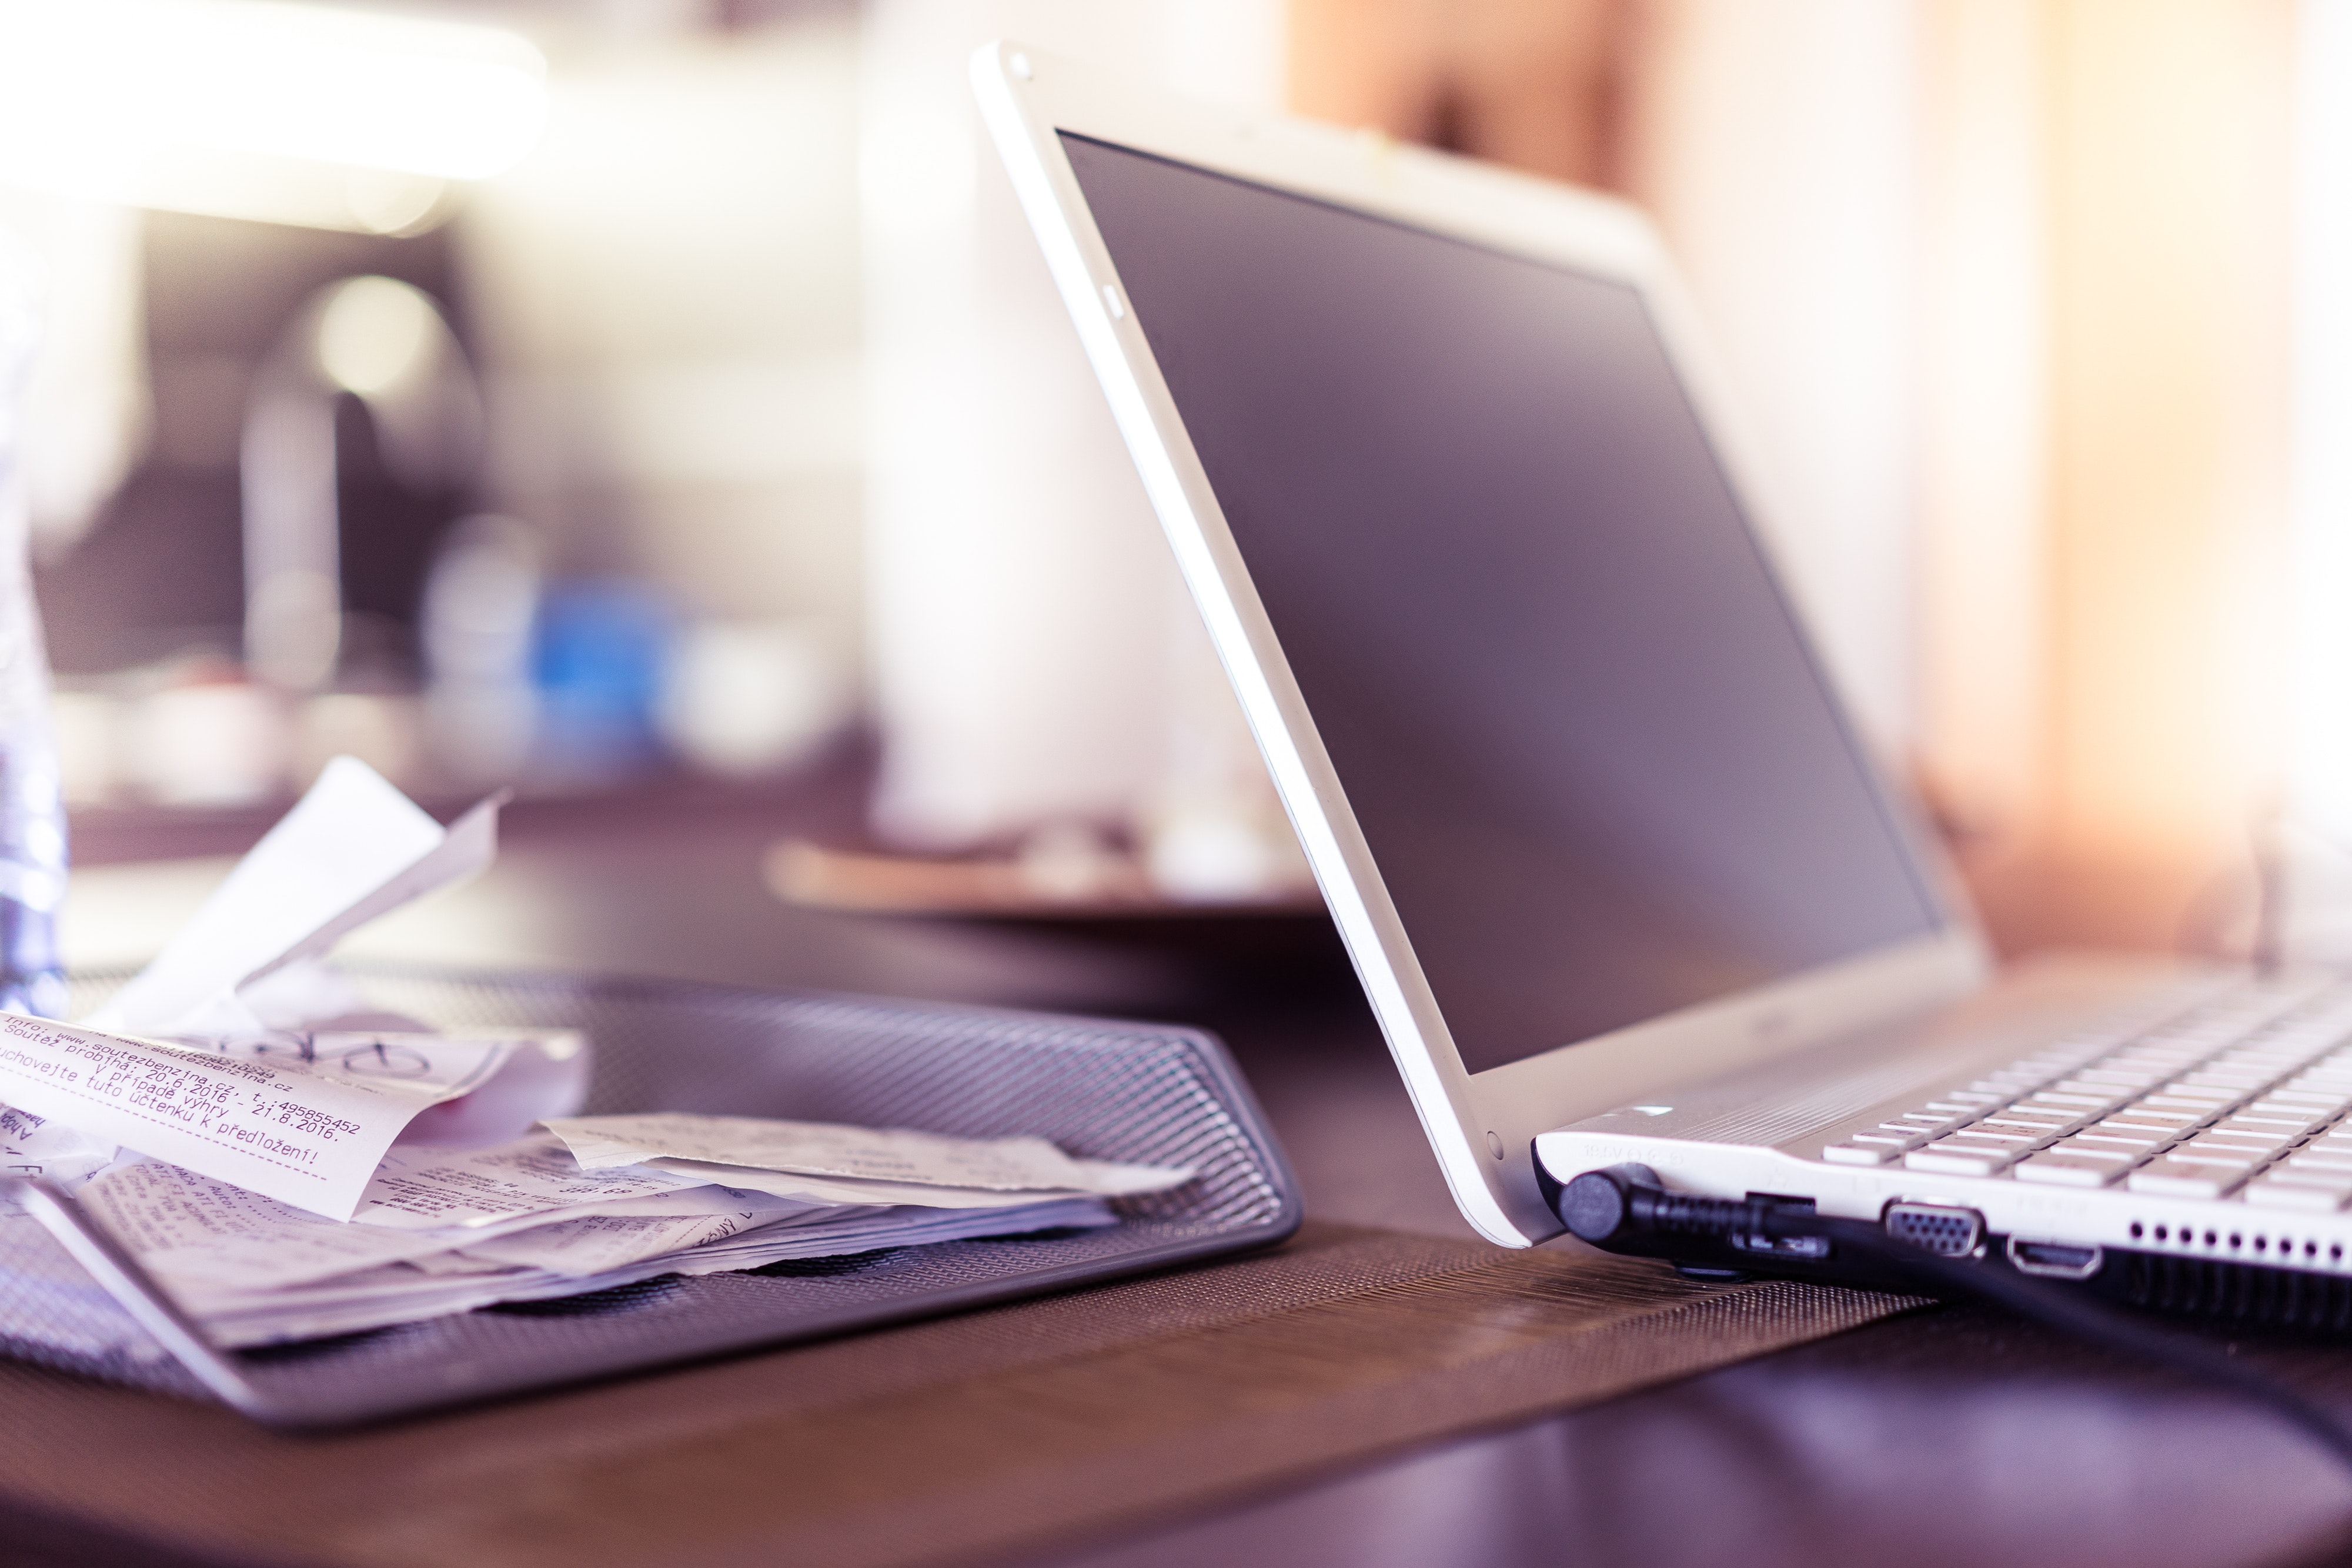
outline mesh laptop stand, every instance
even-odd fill
[[[145,1273],[67,1201],[26,1192],[96,1284],[80,1322],[38,1310],[21,1284],[0,1272],[0,1353],[124,1384],[224,1401],[272,1426],[320,1427],[351,1423],[733,1351],[859,1329],[1209,1258],[1279,1240],[1297,1229],[1301,1211],[1294,1180],[1247,1088],[1213,1037],[1188,1029],[805,994],[781,994],[659,982],[352,969],[370,1004],[445,1027],[537,1025],[582,1029],[596,1050],[589,1113],[675,1110],[903,1126],[975,1137],[1040,1134],[1080,1156],[1194,1166],[1198,1177],[1175,1191],[1116,1201],[1121,1223],[1105,1229],[918,1246],[698,1277],[667,1276],[589,1295],[501,1306],[358,1334],[243,1352],[215,1350]],[[124,977],[91,977],[77,988],[77,1016]],[[71,1348],[128,1333],[134,1348],[100,1355]]]

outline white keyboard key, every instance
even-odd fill
[[[1939,1145],[1927,1148],[1910,1151],[1904,1158],[1905,1168],[1936,1174],[1968,1176],[1991,1176],[2012,1157],[2008,1154],[1979,1149],[1950,1149]]]
[[[2201,1136],[2170,1150],[2167,1157],[2210,1164],[2233,1165],[2250,1168],[2263,1162],[2271,1153],[2269,1149],[2239,1142]]]
[[[2141,1157],[2145,1151],[2144,1146],[2099,1137],[2096,1134],[2084,1133],[2064,1139],[2054,1146],[2058,1151],[2079,1153],[2087,1156],[2117,1162],[2129,1163]]]
[[[2218,1198],[2242,1181],[2247,1174],[2245,1168],[2165,1157],[2127,1174],[2125,1184],[2130,1191],[2151,1195],[2204,1198]]]
[[[2211,1126],[2197,1136],[2197,1144],[2210,1139],[2219,1143],[2232,1143],[2249,1150],[2282,1150],[2296,1139],[2289,1133],[2266,1133],[2259,1128],[2246,1128],[2226,1121],[2219,1126]]]
[[[2184,1129],[2177,1125],[2169,1126],[2147,1123],[2129,1118],[2110,1118],[2084,1130],[2109,1136],[2123,1138],[2151,1145],[2164,1142],[2179,1134]]]
[[[2016,1166],[2012,1175],[2021,1181],[2050,1185],[2087,1187],[2104,1186],[2122,1173],[2123,1162],[2086,1157],[2060,1150],[2051,1150],[2030,1156]]]
[[[2147,1162],[2156,1152],[2148,1146],[2126,1145],[2101,1140],[2085,1141],[2082,1136],[2061,1140],[2045,1152],[2064,1154],[2080,1158],[2102,1161],[2112,1169],[2120,1171]]]
[[[2263,1179],[2274,1179],[2296,1186],[2352,1191],[2352,1171],[2298,1169],[2286,1166],[2270,1167],[2262,1173]]]
[[[1875,1166],[1890,1162],[1902,1152],[1899,1145],[1872,1145],[1850,1143],[1825,1146],[1821,1155],[1828,1163],[1859,1166]]]
[[[2244,1200],[2252,1207],[2330,1214],[2341,1209],[2352,1196],[2352,1186],[2319,1187],[2267,1177],[2250,1184]]]

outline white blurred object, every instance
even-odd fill
[[[428,674],[435,683],[503,683],[528,681],[532,632],[542,581],[539,547],[530,528],[514,517],[479,514],[455,524],[440,548],[422,598],[421,632]]]
[[[1015,861],[1017,873],[1025,890],[1038,896],[1061,902],[1082,903],[1104,898],[1118,886],[1129,864],[1095,828],[1083,823],[1065,822],[1043,826],[1024,839]]]
[[[42,330],[25,401],[21,477],[30,509],[33,550],[45,559],[78,540],[127,474],[142,448],[149,426],[139,215],[127,209],[52,196],[0,190],[0,229],[20,238],[38,260]]]
[[[1754,431],[1753,460],[1770,503],[1763,518],[1829,664],[1874,742],[1893,752],[1914,737],[1916,289],[1920,91],[1919,8],[1874,0],[1832,0],[1794,7],[1765,0],[1654,0],[1644,15],[1656,65],[1636,101],[1627,140],[1630,186],[1663,227]]]
[[[246,608],[245,663],[257,678],[290,693],[315,690],[333,679],[342,632],[335,397],[348,392],[366,403],[387,469],[397,481],[419,489],[440,486],[466,477],[479,455],[482,407],[479,391],[457,340],[430,298],[405,282],[370,275],[343,280],[316,293],[282,334],[250,392],[240,454]]]
[[[461,520],[449,531],[436,556],[423,595],[419,627],[428,680],[424,719],[428,749],[436,767],[463,785],[483,786],[516,779],[528,760],[537,728],[537,701],[530,677],[532,634],[542,583],[541,552],[534,534],[513,517],[484,514]]]
[[[802,617],[823,631],[835,668],[862,669],[859,268],[856,174],[857,29],[849,6],[764,5],[739,30],[688,29],[671,0],[626,0],[635,21],[624,29],[608,16],[573,37],[551,81],[549,129],[530,157],[472,193],[450,230],[466,274],[471,332],[499,438],[490,454],[486,493],[540,529],[550,560],[573,571],[624,572],[655,584],[690,617],[747,622]]]
[[[321,5],[231,0],[0,0],[0,183],[112,203],[322,227],[398,234],[418,225],[442,203],[445,181],[481,179],[510,165],[536,141],[547,113],[543,59],[528,41],[503,29]]]
[[[1314,880],[1219,664],[1204,637],[1177,637],[1171,651],[1169,750],[1159,780],[1138,800],[1133,825],[1150,879],[1160,894],[1180,903],[1213,904],[1300,901],[1313,897]]]
[[[1249,779],[1223,783],[1173,782],[1149,798],[1136,817],[1147,872],[1156,891],[1171,900],[1190,904],[1296,903],[1315,897],[1313,873],[1271,789]]]
[[[1146,862],[1154,885],[1171,899],[1186,903],[1218,904],[1265,900],[1281,891],[1280,874],[1287,869],[1279,856],[1280,845],[1267,834],[1264,821],[1230,800],[1189,801],[1152,814]]]
[[[688,763],[717,775],[744,777],[774,771],[805,759],[839,730],[848,716],[849,689],[821,633],[806,623],[705,622],[686,628],[669,664],[656,717],[663,738]]]
[[[873,815],[883,835],[911,849],[961,850],[1058,821],[1125,821],[1170,767],[1172,684],[1207,641],[1001,165],[985,151],[964,69],[971,49],[992,37],[1012,37],[1149,75],[1192,94],[1278,109],[1283,93],[1286,9],[1275,0],[1150,0],[1114,7],[1066,0],[877,0],[866,7],[861,183],[866,277],[868,605],[884,764]],[[1258,766],[1244,737],[1242,765]]]
[[[221,682],[167,686],[144,696],[134,704],[123,730],[122,764],[127,781],[145,799],[160,805],[226,808],[262,802],[279,795],[288,786],[292,758],[291,727],[284,701],[267,688],[242,683]]]
[[[64,983],[54,935],[54,916],[67,885],[66,825],[50,708],[51,681],[41,621],[33,598],[29,510],[18,461],[28,433],[19,418],[43,319],[35,258],[22,245],[0,243],[0,1010],[54,1017],[64,1002]]]
[[[301,703],[296,727],[294,770],[297,785],[307,785],[338,755],[354,756],[397,786],[413,788],[424,757],[421,706],[416,698],[404,694],[348,692],[316,695]]]
[[[2352,619],[2344,610],[2352,588],[2352,293],[2345,285],[2352,266],[2352,5],[2344,0],[2303,0],[2297,9],[2293,301],[2294,335],[2291,392],[2292,698],[2288,789],[2292,809],[2336,841],[2352,843]],[[2352,957],[2352,881],[2338,868],[2332,958]]]
[[[120,699],[104,692],[54,692],[51,707],[58,745],[63,798],[71,808],[111,803],[123,786],[120,755],[125,706]]]

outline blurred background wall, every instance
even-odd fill
[[[507,777],[538,790],[637,789],[680,776],[777,789],[815,768],[870,768],[878,844],[908,852],[1133,857],[1173,897],[1247,897],[1296,885],[1284,830],[993,161],[974,138],[960,56],[1000,31],[1124,66],[1190,92],[1330,119],[1624,193],[1654,212],[1688,275],[1761,455],[1765,524],[1877,747],[1924,788],[2003,946],[2082,941],[2241,953],[2256,940],[2265,889],[2308,951],[2352,946],[2352,3],[2329,0],[517,0],[395,15],[499,36],[392,40],[537,84],[482,123],[514,144],[498,169],[419,172],[352,147],[159,152],[113,169],[0,157],[0,221],[47,259],[51,331],[36,405],[42,587],[64,681],[71,789],[95,812],[221,807],[279,798],[338,746],[449,798]],[[251,657],[257,482],[256,410],[311,408],[325,412],[341,598],[329,668],[289,684]],[[95,46],[0,4],[0,78]],[[138,14],[259,15],[207,0],[89,0]],[[473,447],[416,435],[478,408]],[[5,79],[0,122],[40,109]]]

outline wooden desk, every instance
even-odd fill
[[[2352,1480],[2258,1409],[1970,1310],[1932,1309],[1574,1413],[1463,1437],[1197,1519],[1136,1520],[1126,1536],[1053,1557],[1066,1568],[1149,1568],[1208,1563],[1300,1564],[1781,1563],[2220,1564],[2327,1561],[2352,1525]],[[783,909],[757,883],[756,851],[798,821],[739,810],[657,822],[580,810],[536,826],[523,817],[498,869],[481,882],[367,934],[370,955],[458,963],[603,968],[762,985],[803,985],[1184,1019],[1222,1030],[1254,1082],[1301,1173],[1311,1218],[1466,1240],[1369,1017],[1336,957],[1264,967],[1196,961],[1180,948],[1103,946],[1066,935],[825,918]],[[78,888],[68,941],[87,962],[116,958],[203,894],[208,873],[199,867],[100,869]],[[121,1535],[54,1519],[22,1521],[1,1562],[133,1562]],[[2293,1376],[2352,1409],[2352,1353],[2263,1347]],[[631,1385],[622,1403],[655,1423],[725,1369]],[[142,1452],[142,1465],[173,1468],[173,1443]]]

